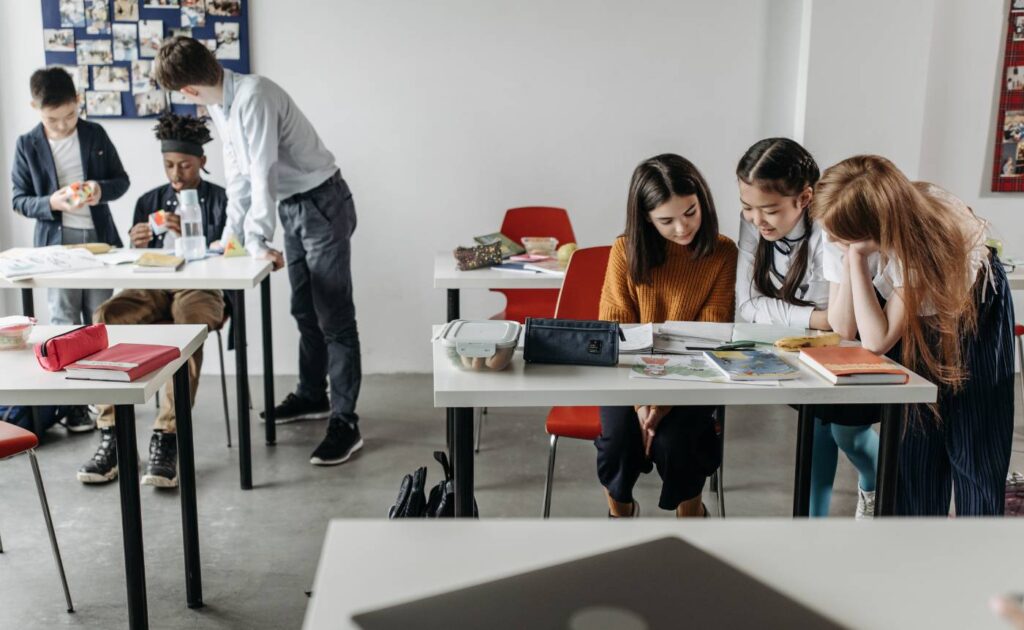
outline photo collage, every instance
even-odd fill
[[[1013,0],[1010,6],[1009,29],[1006,35],[1006,47],[1004,65],[1005,79],[1002,89],[997,125],[998,137],[992,187],[993,192],[1024,192],[1024,0]]]
[[[154,59],[164,40],[175,36],[194,37],[208,47],[225,67],[241,73],[249,73],[247,16],[249,0],[41,0],[43,17],[43,42],[47,66],[63,66],[71,75],[79,92],[80,115],[87,117],[154,117],[170,109],[180,113],[196,113],[195,107],[187,103],[179,94],[163,92],[151,77]]]

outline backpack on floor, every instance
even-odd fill
[[[68,411],[68,407],[42,406],[35,407],[37,418],[33,418],[33,407],[16,405],[12,406],[0,405],[0,421],[5,421],[35,433],[38,437],[65,416]]]
[[[401,482],[399,492],[395,502],[388,511],[388,519],[405,518],[454,518],[454,486],[450,464],[445,451],[434,451],[434,458],[443,467],[444,479],[438,482],[430,491],[428,499],[425,490],[427,471],[426,467],[421,467],[412,473],[404,476]],[[477,505],[474,499],[473,517],[479,517]]]

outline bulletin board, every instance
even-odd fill
[[[1024,192],[1024,0],[1011,0],[1007,26],[1003,67],[1001,76],[1002,84],[996,128],[996,137],[992,181],[992,192]]]
[[[178,35],[193,37],[209,47],[224,67],[242,73],[250,73],[248,0],[41,0],[43,31],[42,35],[46,66],[63,66],[71,75],[78,91],[80,113],[87,118],[144,118],[157,116],[170,109],[178,113],[196,113],[196,107],[185,102],[179,94],[164,92],[151,78],[153,60],[163,40]]]

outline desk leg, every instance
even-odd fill
[[[241,490],[252,490],[251,438],[250,433],[249,398],[245,309],[245,298],[244,291],[236,290],[235,295],[233,316],[235,320],[233,326],[235,342],[236,366],[236,394],[237,400],[240,482]]]
[[[123,541],[125,560],[125,574],[127,590],[129,626],[132,630],[148,629],[148,617],[145,576],[137,449],[134,406],[118,404],[115,408],[115,436],[119,470],[118,481],[120,493]]]
[[[21,291],[22,305],[23,315],[30,317],[34,317],[35,314],[34,309],[34,300],[33,289],[29,287],[30,288],[22,288]]]
[[[455,517],[473,517],[474,477],[473,432],[474,428],[473,408],[455,408],[448,411],[453,417],[453,460],[452,464],[454,480],[455,508]]]
[[[447,321],[452,321],[460,317],[460,289],[447,289]]]
[[[275,401],[272,338],[271,303],[270,287],[270,274],[261,283],[261,309],[263,364],[264,372],[264,396],[265,438],[267,445],[274,445],[276,441],[276,424],[274,410]]]
[[[447,321],[449,322],[460,318],[460,289],[447,289]],[[448,450],[450,459],[454,459],[453,443],[454,411],[450,407],[447,411],[446,432],[446,443]]]
[[[805,517],[809,516],[810,485],[813,451],[813,437],[815,420],[813,407],[809,405],[800,405],[795,463],[795,472],[793,506],[793,517]]]
[[[202,585],[197,515],[195,473],[189,370],[187,361],[174,374],[174,389],[179,468],[178,474],[182,515],[184,556],[185,566],[187,607],[192,608],[203,607],[202,594]]]
[[[904,405],[883,405],[880,432],[879,465],[875,511],[876,516],[891,516],[895,514],[895,506],[897,487],[899,447],[899,439],[904,409]]]

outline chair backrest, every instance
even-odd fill
[[[575,250],[566,271],[565,278],[562,285],[555,311],[555,317],[564,319],[595,320],[599,318],[600,299],[607,267],[611,246],[599,246]]]
[[[526,207],[512,208],[506,211],[500,231],[519,245],[523,237],[535,236],[540,237],[552,237],[558,240],[559,245],[576,242],[568,213],[563,207]]]

